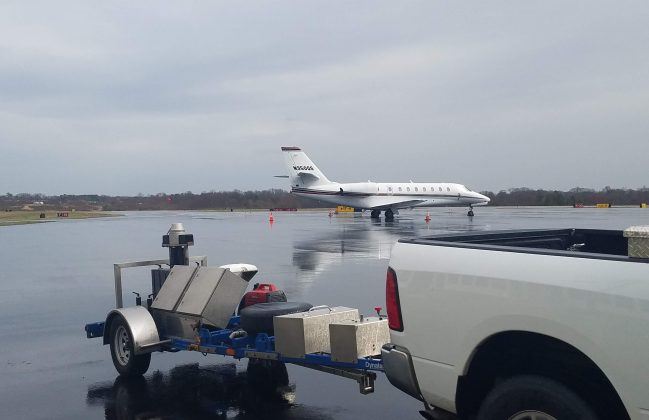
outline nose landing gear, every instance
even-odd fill
[[[385,212],[385,220],[388,221],[394,221],[394,211],[393,213],[392,209],[387,209]]]
[[[469,207],[469,210],[467,214],[468,217],[473,217],[474,215],[473,208],[471,204]]]

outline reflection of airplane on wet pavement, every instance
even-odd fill
[[[398,239],[409,238],[436,233],[447,233],[481,231],[491,228],[489,224],[479,223],[449,214],[444,214],[438,219],[440,223],[431,227],[430,223],[425,225],[409,217],[401,217],[393,221],[386,221],[374,220],[370,226],[360,218],[334,219],[335,226],[323,233],[314,235],[310,232],[302,237],[296,237],[293,243],[292,265],[297,269],[296,276],[296,282],[284,287],[287,291],[299,295],[305,292],[295,289],[306,288],[311,284],[321,275],[330,273],[333,266],[340,266],[343,260],[386,260],[390,258],[391,248]]]
[[[390,250],[395,241],[402,237],[411,237],[417,235],[418,229],[412,222],[401,219],[381,225],[377,220],[370,229],[369,227],[359,219],[348,219],[343,222],[339,229],[332,229],[323,234],[296,240],[293,245],[292,265],[299,270],[298,275],[299,284],[309,284],[320,274],[328,272],[328,267],[333,264],[339,264],[342,257],[353,259],[387,259],[390,255]]]
[[[385,220],[391,220],[398,209],[418,207],[436,207],[469,206],[469,216],[473,215],[472,205],[485,205],[490,201],[488,197],[470,190],[464,185],[453,183],[379,183],[370,181],[357,183],[341,183],[330,181],[299,147],[282,147],[289,173],[288,177],[291,185],[291,192],[301,196],[312,198],[335,204],[371,210],[371,218],[379,218],[381,211],[385,211]]]

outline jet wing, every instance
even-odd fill
[[[379,205],[374,206],[369,208],[371,210],[377,210],[390,208],[393,209],[408,208],[416,206],[422,204],[428,200],[409,200],[403,201],[395,200],[391,202],[384,202]]]

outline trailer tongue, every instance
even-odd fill
[[[312,308],[310,304],[299,302],[286,302],[282,292],[273,285],[265,284],[242,299],[251,279],[259,270],[252,264],[233,264],[216,267],[207,267],[207,257],[189,257],[188,248],[194,244],[193,235],[185,232],[182,224],[175,223],[163,237],[163,247],[169,248],[169,259],[128,262],[114,264],[116,308],[110,311],[105,321],[86,324],[85,329],[88,338],[103,337],[103,343],[110,345],[112,360],[120,375],[131,376],[144,374],[148,369],[152,352],[196,351],[205,354],[217,354],[240,359],[246,358],[276,363],[290,363],[358,381],[361,394],[374,392],[375,371],[384,371],[379,349],[389,340],[387,320],[379,314],[378,318],[364,319],[357,309],[322,306]],[[135,307],[123,307],[121,272],[125,267],[159,266],[151,270],[152,290],[144,307],[138,292]],[[234,316],[238,306],[241,312]]]

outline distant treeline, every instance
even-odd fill
[[[212,209],[222,210],[237,209],[303,208],[323,207],[322,203],[302,198],[279,189],[252,191],[204,192],[196,195],[190,191],[176,194],[170,194],[160,193],[152,195],[122,196],[92,195],[70,195],[48,196],[40,194],[7,194],[0,197],[0,209],[18,209],[28,206],[35,209],[66,209],[116,211],[141,210],[179,210]]]
[[[41,194],[6,194],[0,197],[0,210],[14,210],[25,208],[93,210],[116,211],[139,210],[188,210],[211,209],[223,210],[234,209],[306,208],[331,207],[330,204],[299,197],[279,189],[256,191],[205,192],[198,194],[188,192],[173,194],[160,193],[152,195],[122,196],[90,195],[70,195],[48,196]],[[575,204],[592,205],[599,203],[609,203],[613,205],[638,205],[642,203],[649,203],[649,188],[645,187],[638,189],[617,189],[606,187],[599,191],[583,188],[574,188],[568,191],[535,190],[527,188],[516,188],[495,193],[487,191],[482,193],[492,198],[490,205],[501,206],[571,206]]]
[[[497,193],[487,191],[482,193],[491,198],[490,205],[503,206],[571,206],[577,204],[582,204],[587,206],[591,206],[600,203],[608,203],[612,205],[639,205],[642,203],[649,203],[649,188],[645,187],[638,189],[618,189],[607,187],[599,191],[593,189],[581,188],[574,188],[568,191],[546,190],[537,190],[526,188],[516,188],[508,190],[503,190]]]

